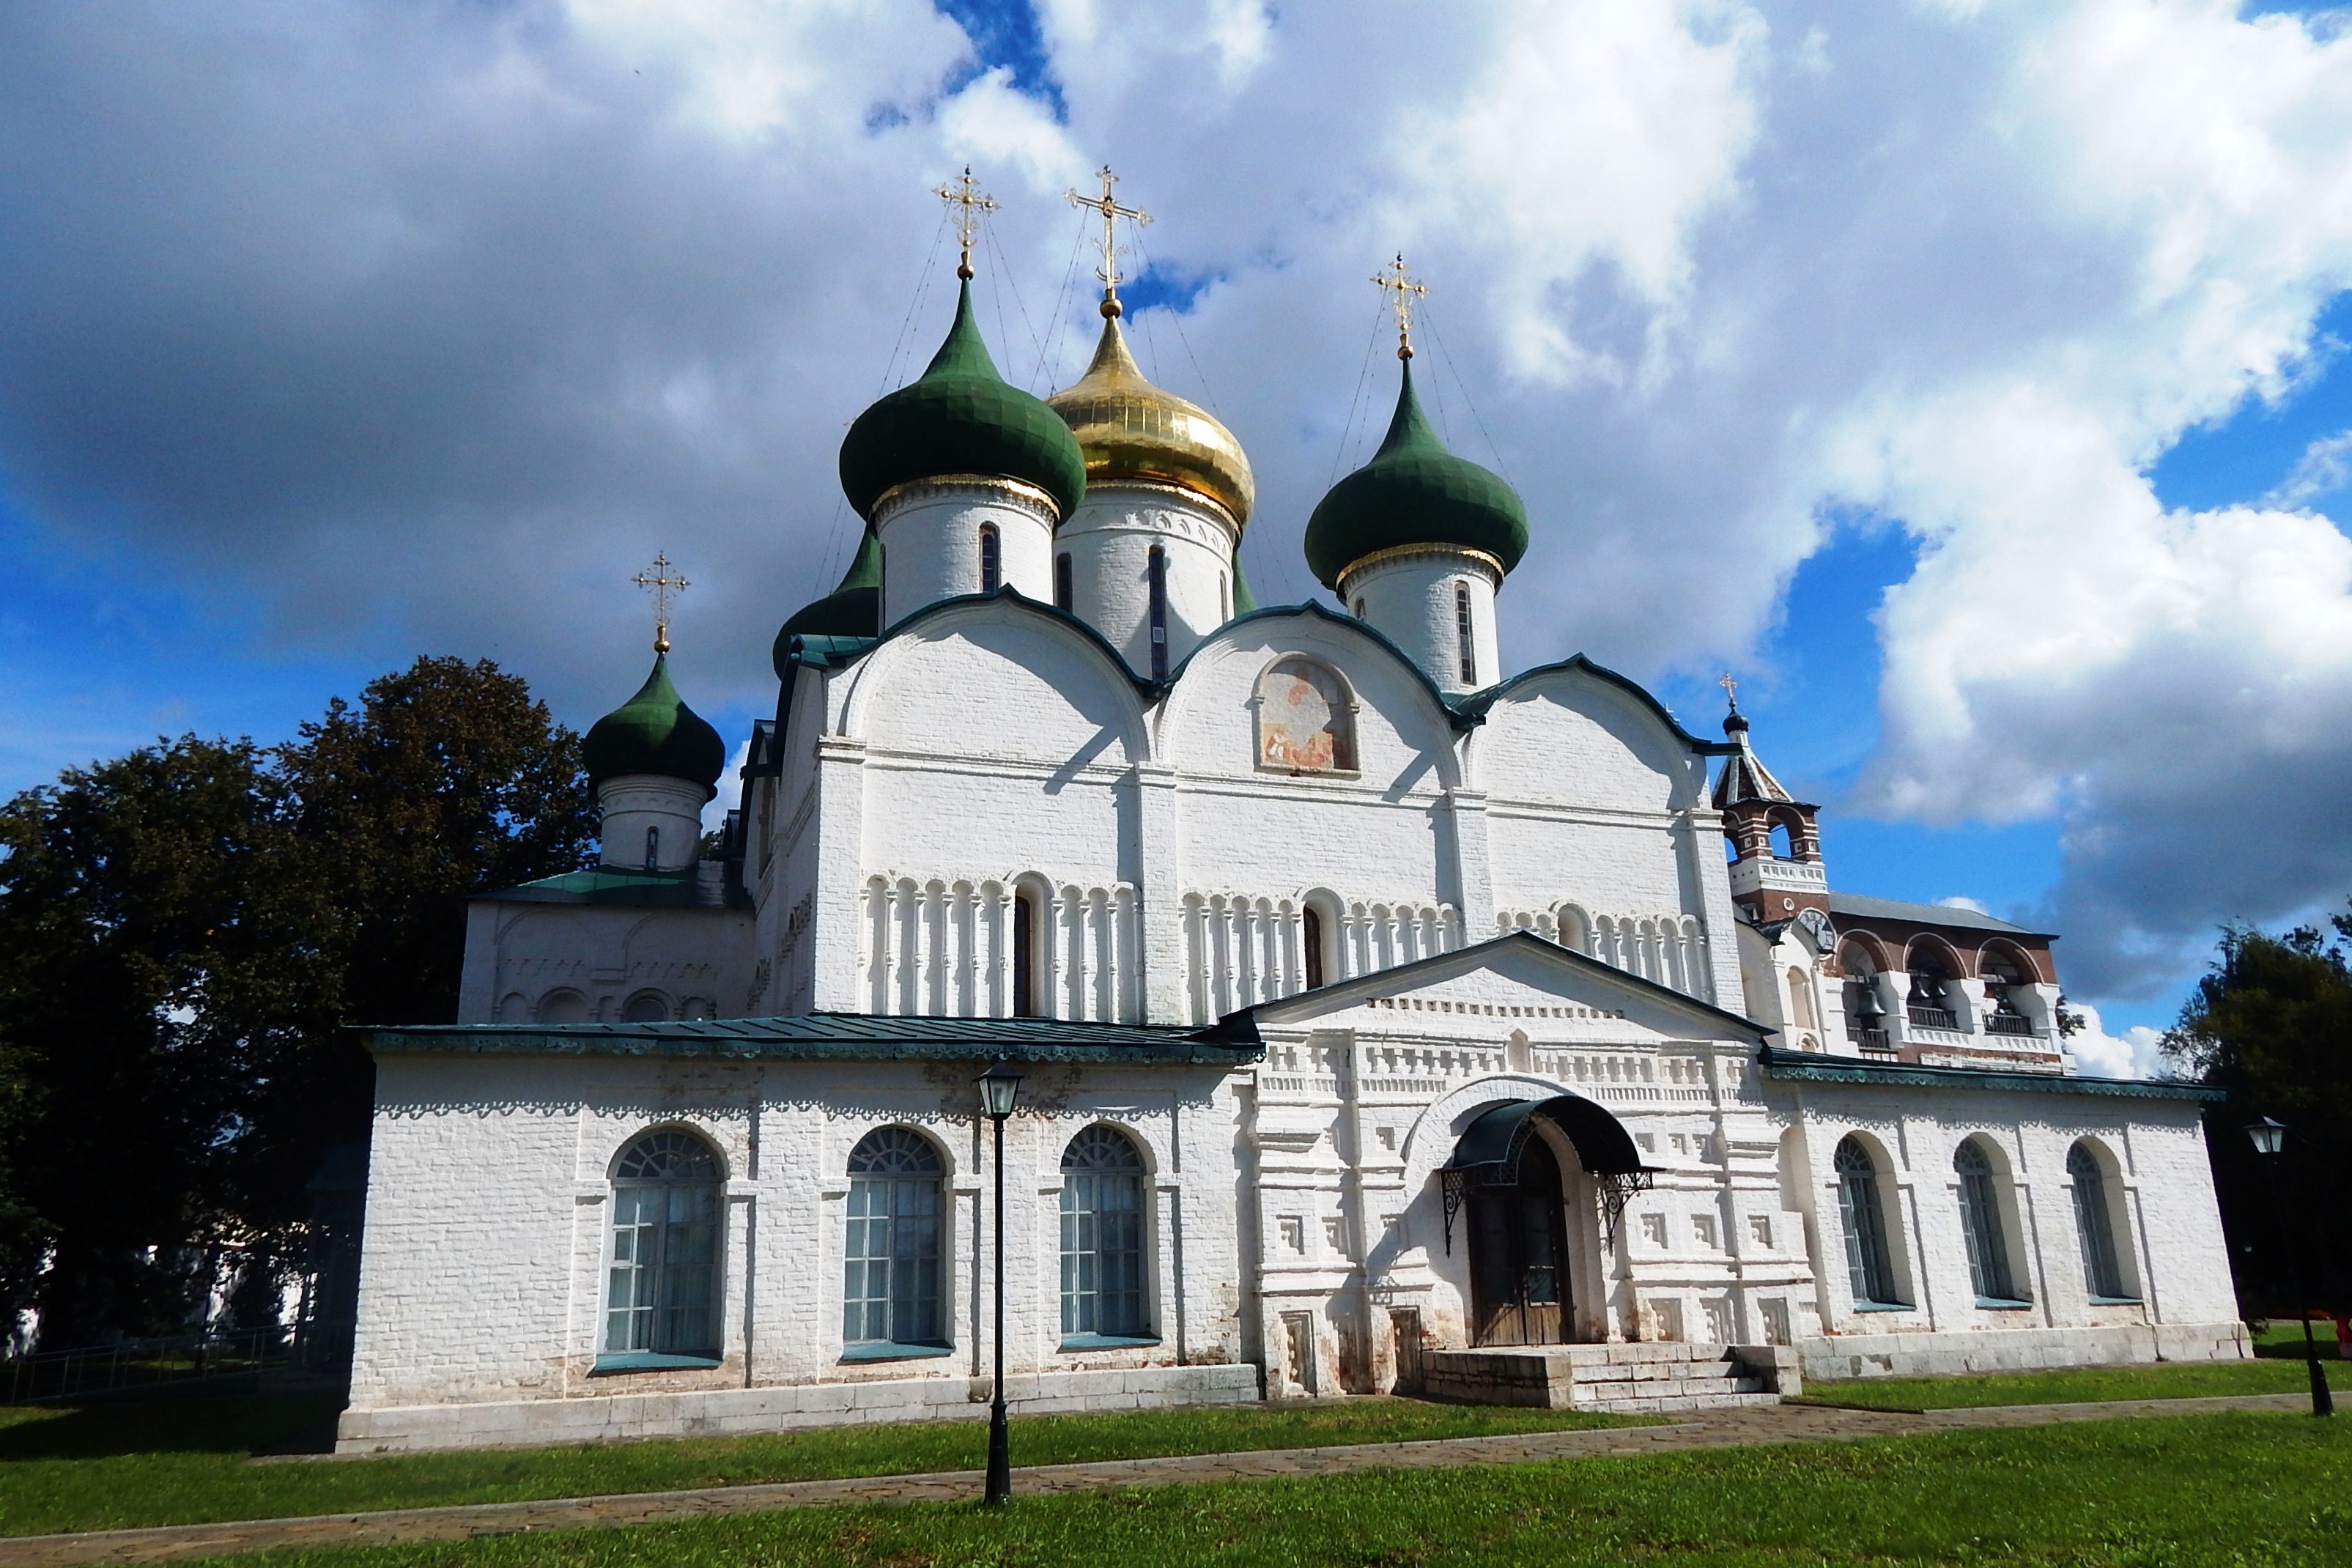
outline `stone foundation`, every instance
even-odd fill
[[[2242,1323],[2230,1321],[2214,1323],[1988,1330],[1949,1333],[1849,1334],[1805,1339],[1797,1345],[1804,1377],[1814,1380],[2017,1372],[2092,1365],[2244,1359],[2252,1352]]]
[[[1798,1358],[1789,1348],[1645,1342],[1514,1347],[1433,1352],[1424,1373],[1427,1396],[1458,1402],[1622,1413],[1663,1413],[1770,1404],[1801,1391]]]
[[[987,1378],[929,1377],[692,1392],[603,1394],[584,1397],[347,1410],[339,1421],[338,1454],[368,1454],[445,1448],[537,1446],[658,1437],[727,1436],[894,1420],[982,1419],[987,1415],[992,1385]],[[1254,1403],[1262,1397],[1258,1368],[1249,1364],[1062,1372],[1007,1377],[1007,1406],[1015,1415],[1060,1414],[1170,1405]]]

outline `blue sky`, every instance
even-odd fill
[[[395,13],[336,0],[293,20],[261,5],[173,21],[134,5],[18,12],[0,22],[0,189],[21,217],[0,238],[0,544],[17,566],[0,643],[0,788],[183,730],[275,739],[420,651],[499,658],[583,726],[641,678],[647,610],[625,579],[659,547],[688,565],[677,668],[690,698],[732,735],[767,710],[772,627],[837,574],[849,521],[829,472],[839,428],[940,330],[935,183],[970,163],[1002,203],[982,259],[984,319],[1016,381],[1046,332],[1066,379],[1090,339],[1085,226],[1060,197],[1107,157],[1151,211],[1123,287],[1148,371],[1216,409],[1250,448],[1263,497],[1244,555],[1262,603],[1307,591],[1297,534],[1322,487],[1376,436],[1391,391],[1368,275],[1399,247],[1437,288],[1426,390],[1456,447],[1507,471],[1529,501],[1538,541],[1504,597],[1507,657],[1522,664],[1580,650],[1651,683],[1696,731],[1712,731],[1729,667],[1769,762],[1825,808],[1837,884],[2053,923],[2109,1030],[2169,1022],[2219,921],[2305,919],[2351,893],[2352,645],[2342,529],[2351,516],[2352,48],[2330,11],[2159,0],[2131,24],[2096,0],[2021,8],[1735,2],[1705,21],[1639,0],[1467,0],[1443,34],[1363,7],[883,0],[856,18],[792,3],[683,15],[652,2]]]

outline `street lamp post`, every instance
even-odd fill
[[[2292,1232],[2281,1197],[2277,1173],[2286,1128],[2267,1116],[2245,1127],[2264,1168],[2275,1228],[2286,1255],[2297,1317],[2302,1322],[2314,1416],[2327,1416],[2333,1414],[2332,1395],[2317,1352],[2309,1319],[2301,1264],[2299,1243]]]
[[[994,1366],[985,1503],[994,1507],[1007,1502],[1011,1495],[1008,1425],[1004,1392],[1004,1124],[1015,1107],[1022,1077],[1000,1059],[977,1079],[982,1110],[993,1124],[995,1211],[994,1243]]]

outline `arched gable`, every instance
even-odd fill
[[[1066,767],[1122,767],[1150,755],[1142,694],[1107,644],[1072,616],[1032,603],[1008,590],[991,595],[944,601],[904,620],[855,667],[841,710],[841,731],[877,749],[961,756],[1013,757]]]
[[[1265,775],[1259,764],[1259,682],[1269,668],[1286,658],[1303,658],[1334,671],[1352,700],[1356,778],[1386,788],[1429,789],[1450,787],[1460,778],[1454,717],[1427,679],[1385,639],[1360,623],[1311,605],[1259,612],[1229,623],[1202,642],[1176,672],[1155,719],[1158,757],[1185,773]]]
[[[1483,700],[1484,723],[1473,732],[1465,749],[1467,782],[1496,798],[1548,801],[1650,813],[1679,812],[1702,799],[1706,784],[1706,752],[1644,694],[1612,674],[1580,659],[1528,672],[1497,689]]]

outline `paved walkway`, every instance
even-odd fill
[[[1428,1468],[1890,1436],[1967,1428],[2242,1410],[2289,1411],[2307,1406],[2302,1394],[2066,1405],[1997,1406],[1915,1414],[1787,1405],[1711,1413],[1672,1425],[1076,1463],[1016,1469],[1014,1492],[1024,1496],[1231,1479],[1320,1476],[1378,1468]],[[446,1542],[492,1534],[617,1526],[817,1505],[963,1500],[980,1497],[985,1478],[980,1470],[763,1484],[584,1498],[466,1505],[0,1539],[0,1566],[160,1563],[236,1552],[340,1545]]]

